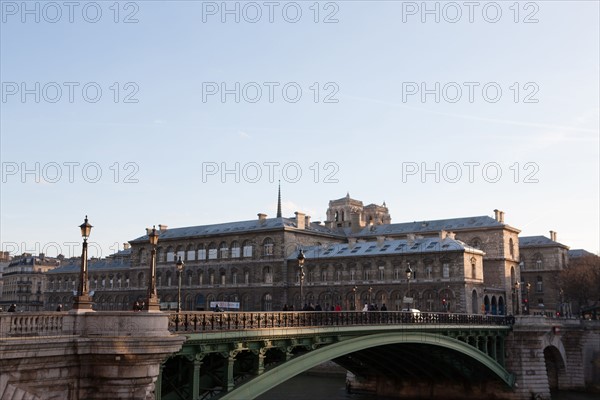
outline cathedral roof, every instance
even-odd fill
[[[554,246],[559,246],[563,247],[568,248],[568,246],[552,240],[549,238],[542,235],[537,236],[527,236],[519,237],[519,247],[524,248],[531,247]]]
[[[366,256],[397,254],[418,254],[434,252],[467,251],[472,253],[485,254],[481,250],[473,248],[458,240],[447,238],[441,240],[438,238],[421,238],[413,241],[405,240],[386,240],[380,243],[376,241],[362,242],[358,242],[353,245],[347,243],[341,244],[334,244],[327,246],[312,246],[303,248],[304,255],[308,259]],[[288,261],[296,258],[298,254],[294,253],[288,257]]]
[[[490,227],[500,227],[506,225],[489,216],[475,216],[473,217],[468,217],[438,220],[420,221],[401,223],[376,225],[368,226],[364,228],[360,231],[354,234],[349,234],[350,230],[347,232],[349,236],[355,236],[360,237],[365,236],[388,235],[414,233],[437,232],[442,230],[451,231],[457,231],[465,229],[470,229]]]

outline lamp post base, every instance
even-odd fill
[[[93,307],[93,301],[91,297],[87,295],[83,295],[81,296],[76,296],[73,305],[72,311],[77,312],[93,312],[92,305]]]
[[[145,311],[152,312],[159,312],[160,310],[160,303],[158,297],[155,296],[151,296],[147,299]]]

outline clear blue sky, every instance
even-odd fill
[[[505,211],[507,223],[522,230],[522,235],[548,235],[548,230],[557,230],[560,243],[599,252],[599,74],[599,2],[585,1],[487,2],[470,10],[464,3],[430,2],[424,11],[421,2],[377,1],[296,2],[226,2],[231,13],[224,12],[221,2],[167,1],[80,2],[70,10],[64,3],[28,2],[26,11],[20,2],[1,1],[1,153],[2,165],[0,239],[3,250],[79,254],[70,243],[81,241],[77,227],[87,213],[94,228],[91,239],[105,256],[116,249],[115,245],[142,235],[145,227],[160,223],[175,227],[254,219],[259,211],[275,217],[278,179],[282,181],[284,216],[300,210],[322,221],[329,201],[347,195],[371,203],[387,203],[394,222],[493,214],[495,208]],[[240,171],[222,175],[223,167],[234,171],[238,162]]]

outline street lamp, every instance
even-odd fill
[[[355,310],[357,309],[356,302],[356,294],[357,286],[355,286],[352,288],[353,294],[353,309]]]
[[[368,291],[369,293],[369,305],[370,307],[373,303],[372,302],[372,287],[369,287]]]
[[[301,304],[300,303],[301,310],[304,306],[304,293],[303,288],[305,276],[304,269],[303,270],[305,260],[305,256],[302,249],[300,249],[297,257],[298,263],[298,265],[300,269],[300,284]]]
[[[515,312],[515,316],[519,314],[519,298],[520,286],[520,282],[518,281],[516,281],[514,286],[515,286],[514,290],[516,299],[514,307]]]
[[[89,295],[88,286],[88,278],[87,249],[88,247],[87,240],[91,232],[92,225],[88,223],[87,214],[83,224],[79,226],[83,240],[83,246],[81,259],[80,276],[78,291],[78,296],[75,297],[73,307],[77,312],[83,312],[92,311],[92,299]]]
[[[151,247],[151,253],[150,270],[148,284],[146,307],[146,311],[160,311],[160,306],[157,292],[156,283],[156,247],[158,240],[159,235],[156,230],[154,225],[151,231],[148,227],[147,232],[148,236]]]
[[[410,264],[409,262],[407,268],[405,271],[407,279],[407,297],[406,295],[405,297],[407,304],[411,304],[410,303],[409,301],[410,297],[408,297],[410,294],[410,282],[413,272],[413,271],[410,266]],[[408,307],[406,308],[410,308],[412,307]]]
[[[179,256],[177,261],[176,264],[178,279],[178,296],[177,313],[181,313],[181,290],[182,274],[184,267],[184,263],[181,258],[181,256]]]

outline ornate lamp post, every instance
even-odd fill
[[[177,313],[181,313],[181,292],[182,278],[182,274],[184,267],[184,263],[181,258],[181,256],[179,256],[177,261],[176,264],[178,279],[178,296]]]
[[[372,287],[369,287],[368,291],[369,293],[369,305],[370,307],[373,303],[372,302],[372,289],[373,291]]]
[[[87,214],[83,224],[79,226],[83,240],[83,246],[81,260],[80,277],[79,281],[78,294],[74,299],[73,310],[80,312],[92,311],[92,299],[89,295],[88,286],[88,278],[87,249],[88,247],[87,240],[91,232],[92,225],[88,223]]]
[[[151,230],[147,229],[149,241],[152,247],[151,252],[150,271],[149,275],[146,308],[147,311],[160,311],[160,306],[157,292],[156,283],[156,247],[158,240],[159,235],[156,230],[154,226]]]
[[[356,296],[357,286],[355,286],[352,288],[353,294],[353,310],[355,310],[357,309],[356,302]]]
[[[405,271],[407,279],[407,296],[405,296],[406,301],[407,305],[411,303],[412,302],[409,302],[410,297],[408,297],[410,294],[410,282],[413,272],[413,271],[410,266],[410,264],[409,262],[407,268]],[[410,306],[406,308],[412,308]]]
[[[305,260],[305,256],[302,249],[300,249],[297,257],[298,263],[299,269],[300,267],[300,298],[301,302],[300,306],[302,310],[304,306],[304,293],[303,288],[305,276],[304,270],[303,268]]]

